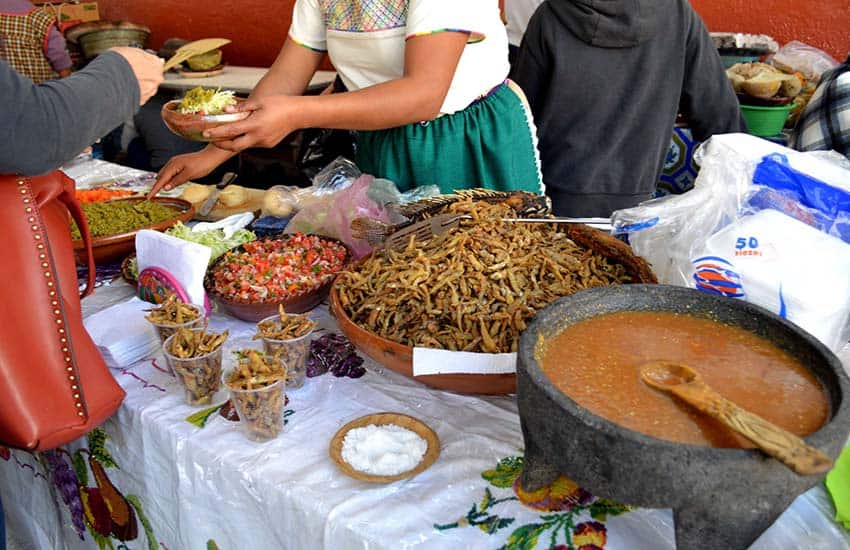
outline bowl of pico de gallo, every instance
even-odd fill
[[[212,299],[235,317],[247,321],[255,322],[275,314],[281,305],[287,313],[302,313],[310,310],[324,300],[336,275],[346,268],[351,259],[351,251],[343,242],[329,237],[299,233],[273,236],[244,244],[225,253],[208,269],[205,280],[205,289]]]

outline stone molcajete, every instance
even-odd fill
[[[550,338],[573,323],[603,314],[621,311],[673,311],[709,318],[745,329],[764,337],[805,364],[825,388],[830,404],[830,418],[822,428],[803,439],[834,459],[839,454],[850,431],[850,382],[838,358],[819,342],[794,325],[754,305],[685,288],[657,285],[625,285],[591,289],[558,300],[539,312],[520,340],[517,370],[518,402],[525,445],[525,466],[521,482],[525,490],[535,490],[552,482],[562,472],[593,494],[635,506],[673,509],[678,550],[709,548],[745,549],[780,516],[797,496],[822,481],[823,475],[801,476],[759,451],[688,445],[657,439],[620,427],[580,407],[551,383],[534,357],[539,337]]]

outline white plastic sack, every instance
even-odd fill
[[[693,252],[691,267],[691,286],[710,293],[741,299],[759,305],[800,326],[833,350],[840,349],[847,336],[843,334],[850,312],[850,245],[775,210],[763,210],[734,222],[711,236],[704,245]]]
[[[705,256],[709,240],[715,234],[746,216],[764,209],[765,200],[760,207],[749,201],[767,186],[754,184],[754,173],[769,155],[780,155],[789,168],[832,188],[837,193],[850,191],[850,170],[824,156],[798,152],[759,138],[744,134],[727,134],[713,137],[696,152],[702,166],[693,189],[686,193],[646,202],[632,208],[613,212],[612,221],[614,234],[626,235],[635,253],[649,261],[661,283],[695,287],[693,260]],[[833,263],[821,264],[815,259],[780,264],[782,269],[814,271],[816,264],[828,270],[838,270],[843,277],[850,279],[850,272],[842,258],[834,259]],[[826,324],[819,329],[808,323],[827,345],[837,350],[833,322],[841,315],[835,311],[819,322]],[[780,209],[792,216],[794,209],[805,215],[807,207],[782,194],[788,208]],[[832,242],[827,234],[815,230],[806,234],[821,247],[832,248],[820,242]],[[844,289],[843,282],[834,279],[837,285],[830,292],[837,293]],[[833,301],[844,303],[845,292]],[[782,201],[774,200],[777,209]],[[797,253],[789,248],[788,255]],[[797,319],[806,318],[799,312]]]

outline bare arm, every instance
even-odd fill
[[[264,97],[281,95],[285,96],[302,94],[319,65],[323,54],[300,46],[287,39],[273,64],[251,93],[249,101],[258,101]],[[198,152],[175,156],[157,173],[157,179],[147,196],[154,197],[162,188],[168,190],[187,181],[202,177],[212,172],[215,168],[233,157],[238,152],[221,148],[212,143]]]
[[[226,140],[210,145],[200,152],[174,157],[160,171],[149,196],[154,196],[161,188],[170,189],[179,184],[205,175],[240,151],[253,146],[272,147],[295,130],[313,127],[357,129],[375,129],[392,127],[436,117],[446,95],[467,39],[465,33],[446,32],[408,39],[405,51],[405,71],[402,78],[358,91],[318,96],[301,96],[321,61],[322,54],[303,47],[288,39],[269,71],[258,84],[242,108],[253,111],[251,116],[242,121],[208,130],[207,137]]]
[[[260,98],[272,95],[283,95],[294,96],[303,94],[313,76],[318,68],[324,54],[301,46],[287,38],[277,57],[268,71],[258,83],[250,95],[250,99]]]
[[[448,91],[467,38],[466,33],[444,32],[408,39],[405,50],[405,71],[401,78],[353,92],[320,96],[287,97],[281,93],[294,89],[270,84],[256,91],[243,107],[255,113],[243,121],[209,130],[209,136],[219,138],[236,138],[215,145],[234,151],[239,151],[255,145],[273,146],[294,130],[312,127],[371,130],[395,127],[422,120],[430,120],[436,117]],[[287,86],[306,85],[303,75],[290,76]],[[278,60],[285,56],[289,46],[285,46]],[[305,49],[289,41],[291,47]],[[277,94],[265,95],[273,89]]]

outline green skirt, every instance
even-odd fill
[[[476,187],[498,190],[522,190],[541,194],[544,192],[536,144],[536,134],[529,109],[520,89],[510,82],[498,87],[490,94],[461,111],[432,120],[384,130],[358,132],[356,162],[362,172],[393,181],[402,192],[415,187],[434,184],[444,193]]]

